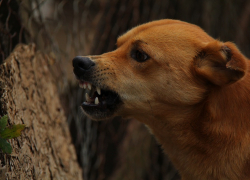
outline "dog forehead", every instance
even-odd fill
[[[159,26],[169,24],[178,24],[176,23],[188,24],[188,23],[177,20],[165,19],[163,20],[154,21],[147,23],[143,24],[135,27],[125,33],[118,38],[117,43],[118,46],[122,45],[124,43],[134,36],[141,32],[142,32],[147,29],[155,26]]]
[[[177,20],[158,20],[160,21],[155,21],[144,24],[136,27],[132,29],[123,35],[119,37],[117,41],[117,45],[118,47],[125,43],[129,41],[142,40],[151,40],[153,39],[157,41],[158,40],[162,41],[163,40],[172,39],[176,41],[179,39],[187,39],[192,41],[190,42],[193,42],[197,40],[201,42],[208,42],[214,39],[212,38],[199,27],[195,25],[184,22]],[[189,42],[191,41],[187,41],[185,42]]]

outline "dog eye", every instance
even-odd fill
[[[133,50],[131,53],[131,57],[137,61],[139,62],[143,62],[149,59],[149,56],[145,53],[139,50]]]

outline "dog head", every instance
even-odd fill
[[[224,43],[213,39],[197,26],[187,23],[175,20],[159,20],[142,25],[134,28],[117,39],[117,50],[97,56],[76,57],[73,61],[74,72],[82,87],[91,89],[90,93],[86,95],[86,102],[83,102],[82,107],[85,113],[93,119],[98,120],[106,119],[115,116],[128,116],[137,117],[158,116],[164,114],[170,113],[173,108],[191,106],[201,102],[211,86],[223,87],[231,84],[241,79],[244,75],[247,69],[246,59],[232,43]]]

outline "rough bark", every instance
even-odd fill
[[[13,150],[12,155],[4,155],[0,153],[0,158],[2,161],[3,170],[1,175],[5,175],[5,179],[33,179],[82,179],[82,172],[78,165],[75,151],[71,142],[71,138],[62,106],[61,106],[59,97],[51,69],[56,68],[53,59],[46,55],[35,51],[35,45],[18,45],[7,59],[1,66],[0,71],[0,87],[2,92],[1,101],[2,108],[9,117],[9,124],[25,124],[26,128],[20,137],[10,140]]]

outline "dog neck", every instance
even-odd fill
[[[205,164],[207,166],[211,165],[211,171],[216,173],[216,169],[223,167],[221,164],[225,164],[229,168],[225,169],[220,169],[221,172],[228,173],[228,169],[232,170],[235,174],[229,174],[233,177],[240,173],[234,169],[244,169],[244,166],[250,162],[246,162],[246,159],[250,160],[248,151],[250,142],[250,99],[249,97],[250,87],[248,74],[244,79],[238,82],[222,88],[215,88],[204,101],[194,106],[182,107],[175,109],[168,114],[167,117],[155,116],[148,119],[137,119],[140,121],[145,123],[150,129],[162,146],[164,150],[181,174],[187,171],[195,171],[196,168]],[[234,161],[234,156],[238,156],[240,154],[239,162],[228,165],[227,164],[230,160]],[[201,172],[189,172],[194,175],[190,179],[195,179],[195,174]],[[205,178],[208,172],[203,172]],[[220,159],[220,165],[218,165],[218,159]],[[246,170],[245,174],[250,172]],[[190,166],[187,167],[187,162]]]

